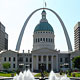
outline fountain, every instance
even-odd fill
[[[14,80],[36,80],[28,68],[28,71],[24,71],[23,74],[21,71],[18,76],[17,74],[13,79]],[[66,76],[68,75],[65,75],[61,77],[57,77],[55,73],[52,71],[51,70],[49,77],[49,79],[47,80],[71,80]],[[46,78],[42,76],[41,78],[37,78],[37,79],[42,80],[46,80]]]
[[[55,73],[52,71],[50,73],[49,80],[71,80],[67,77],[66,73],[65,75],[61,77],[57,77]]]
[[[34,76],[32,74],[29,69],[28,70],[23,72],[24,73],[20,72],[18,76],[17,74],[13,79],[14,80],[35,80]]]
[[[51,80],[71,80],[66,76],[68,75],[65,75],[61,77],[57,77],[55,73],[52,71],[50,73],[49,78],[45,78],[44,75],[44,65],[43,62],[40,66],[41,74],[41,78],[34,78],[34,77],[28,68],[27,72],[26,70],[22,73],[21,71],[18,76],[17,74],[13,79],[14,80],[38,80],[36,79],[41,80],[48,80],[46,79]]]

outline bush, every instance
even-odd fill
[[[61,76],[63,72],[63,71],[61,69],[60,74]]]
[[[73,73],[72,76],[75,77],[75,73]]]
[[[44,72],[44,77],[48,77],[49,75],[49,73],[45,71]],[[41,77],[41,73],[37,73],[39,74],[34,75],[34,77]]]
[[[41,73],[37,73],[39,74],[34,75],[34,77],[41,77]]]
[[[20,72],[20,70],[16,70],[16,73],[19,74]]]

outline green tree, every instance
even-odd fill
[[[10,63],[6,62],[4,63],[3,64],[3,68],[7,70],[8,69],[10,68]]]
[[[80,69],[80,56],[76,56],[78,57],[74,57],[72,60],[74,69],[75,68],[76,68]]]

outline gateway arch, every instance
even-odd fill
[[[72,51],[72,47],[68,33],[64,24],[62,20],[58,14],[54,11],[52,9],[46,8],[40,8],[35,10],[28,16],[28,17],[24,23],[24,24],[21,30],[18,40],[16,45],[16,49],[14,50],[19,51],[20,49],[20,47],[22,39],[26,26],[27,26],[28,22],[34,13],[35,13],[40,10],[45,9],[50,11],[54,14],[55,14],[58,19],[60,22],[64,32],[67,44],[68,50],[68,51]]]

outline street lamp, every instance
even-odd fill
[[[40,66],[41,72],[41,79],[38,80],[45,80],[44,77],[44,65],[43,62]]]
[[[30,66],[29,63],[27,66],[26,64],[26,69],[28,70]]]

